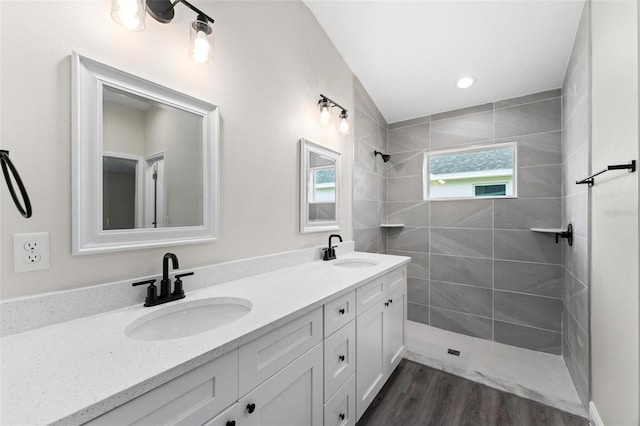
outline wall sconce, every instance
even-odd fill
[[[347,109],[343,107],[334,101],[324,95],[320,94],[320,99],[318,102],[318,106],[320,114],[320,121],[323,126],[329,123],[331,118],[331,114],[330,111],[332,107],[336,107],[342,110],[339,116],[340,120],[339,130],[341,135],[349,135],[349,127]]]
[[[112,0],[111,16],[120,25],[130,30],[137,31],[142,31],[145,27],[145,11],[148,11],[151,16],[157,21],[161,23],[170,23],[175,15],[174,8],[178,3],[182,3],[193,11],[197,13],[197,17],[190,27],[190,56],[195,63],[204,63],[210,60],[213,41],[212,30],[209,23],[214,24],[213,19],[186,0],[134,0]]]

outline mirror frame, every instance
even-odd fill
[[[219,119],[219,110],[217,106],[117,69],[73,52],[72,57],[72,230],[72,255],[80,255],[217,241],[219,224],[219,167],[218,163]],[[112,230],[103,231],[102,214],[103,96],[103,86],[108,86],[198,115],[202,118],[203,224],[198,226]]]
[[[341,229],[340,225],[340,169],[341,153],[330,149],[302,138],[300,140],[300,233],[305,233],[331,231],[336,231]],[[335,178],[336,176],[335,205],[336,215],[333,221],[309,222],[308,183],[309,155],[311,151],[334,160],[336,165]]]

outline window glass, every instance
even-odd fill
[[[516,142],[508,143],[444,151],[437,151],[425,154],[425,198],[430,199],[516,197]]]

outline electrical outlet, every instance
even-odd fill
[[[38,232],[36,233],[31,233],[13,234],[14,242],[14,269],[16,273],[26,272],[50,268],[49,237],[49,232]]]

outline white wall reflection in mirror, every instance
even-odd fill
[[[74,122],[73,153],[74,161],[73,176],[74,204],[73,231],[73,254],[79,254],[211,241],[216,239],[218,218],[217,161],[218,110],[216,106],[73,53],[73,96]]]
[[[317,232],[340,229],[339,224],[339,196],[340,153],[301,138],[300,143],[301,160],[300,165],[300,184],[301,190],[300,197],[301,201],[300,210],[300,232]]]

